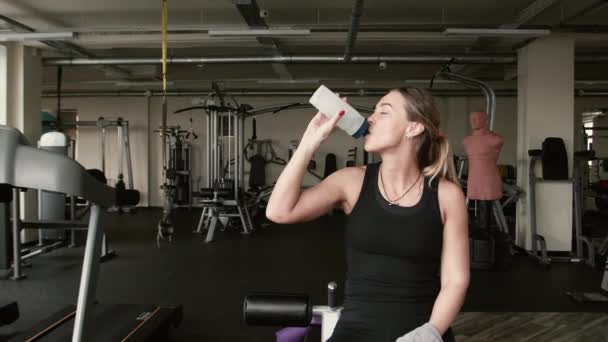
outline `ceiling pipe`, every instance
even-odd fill
[[[158,97],[164,94],[160,91],[63,91],[60,96],[65,97],[128,97],[151,96]],[[223,91],[224,94],[234,96],[294,96],[311,97],[313,90],[258,90],[236,89]],[[477,97],[484,95],[478,91],[462,89],[430,89],[434,96],[464,96]],[[358,89],[352,90],[345,89],[341,90],[336,90],[343,96],[382,96],[386,94],[388,89]],[[169,91],[166,95],[175,97],[184,96],[202,96],[207,95],[213,90],[177,90]],[[516,90],[512,89],[499,89],[495,90],[496,96],[516,96]],[[57,96],[56,91],[46,91],[41,95],[46,98],[52,98]]]
[[[354,46],[356,41],[360,25],[360,18],[363,12],[363,8],[364,0],[354,0],[351,17],[351,23],[347,38],[345,52],[343,59],[344,59],[344,62],[348,62],[351,60],[351,56],[354,50]]]
[[[446,27],[445,23],[437,22],[439,23],[416,24],[398,23],[382,24],[372,23],[367,23],[363,26],[359,27],[358,32],[405,33],[440,33],[444,31]],[[162,34],[156,25],[139,25],[137,26],[131,26],[107,28],[93,27],[70,27],[70,31],[77,33],[79,38],[88,36],[109,35],[117,35]],[[593,25],[571,24],[562,25],[558,27],[553,25],[544,25],[522,24],[516,28],[525,29],[549,29],[555,32],[566,33],[608,33],[608,25]],[[212,25],[169,25],[167,33],[176,35],[183,34],[207,34],[218,27]],[[342,24],[332,24],[316,25],[297,25],[289,26],[293,29],[307,29],[313,33],[347,33],[348,29]],[[530,15],[539,14],[539,4],[532,4],[515,18],[513,22],[518,23],[528,19]],[[495,26],[481,25],[472,25],[469,23],[452,22],[449,27],[469,28],[473,29],[496,28]],[[541,0],[537,0],[537,2],[546,2]]]
[[[163,91],[116,91],[102,90],[100,91],[62,91],[61,97],[130,97],[151,96],[158,97],[163,95]],[[225,95],[238,96],[299,96],[308,97],[312,95],[313,90],[283,90],[272,89],[266,90],[240,89],[224,90]],[[431,89],[432,94],[436,96],[480,97],[484,95],[477,90],[459,89]],[[386,94],[387,89],[338,89],[337,91],[344,96],[381,96]],[[608,89],[575,89],[574,93],[576,97],[601,97],[608,96]],[[176,97],[183,96],[205,96],[212,92],[212,90],[176,90],[167,92],[168,96]],[[494,92],[497,97],[512,97],[517,96],[517,89],[494,89]],[[41,97],[48,98],[53,98],[57,97],[57,91],[44,91]]]
[[[89,58],[97,58],[94,54],[79,46],[75,44],[67,42],[62,41],[48,40],[40,40],[40,42],[50,47],[58,50],[61,52],[65,52],[72,53]],[[0,15],[0,21],[2,21],[9,25],[13,29],[22,32],[30,33],[34,33],[37,31],[35,29],[12,19],[3,15]],[[110,69],[115,72],[128,77],[132,74],[127,70],[117,67],[111,67]]]
[[[435,55],[373,55],[352,56],[350,62],[356,64],[376,64],[382,62],[401,64],[444,64],[450,62],[454,64],[516,64],[517,60],[516,54],[465,55]],[[253,56],[231,57],[167,57],[167,64],[254,64],[269,63],[302,64],[316,63],[321,64],[345,64],[344,57],[336,55],[287,55],[283,56]],[[45,58],[42,63],[46,66],[92,66],[107,65],[111,66],[122,65],[161,65],[161,58],[141,58],[125,57],[123,58]],[[575,55],[575,64],[603,64],[608,63],[608,55],[598,55]]]
[[[495,54],[492,55],[398,55],[352,56],[350,62],[360,64],[378,63],[383,62],[417,64],[425,64],[429,63],[444,64],[452,60],[456,63],[471,64],[516,64],[516,54]],[[344,56],[332,55],[285,55],[283,56],[253,56],[231,57],[173,57],[167,58],[167,64],[245,64],[268,63],[283,63],[287,64],[308,63],[331,64],[344,64]],[[124,58],[47,58],[43,60],[44,66],[105,65],[154,65],[162,63],[160,58],[138,58],[126,57]],[[608,56],[599,56],[604,58],[608,61]]]

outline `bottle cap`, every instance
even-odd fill
[[[365,120],[357,131],[352,135],[354,138],[358,138],[368,134],[369,126],[369,124],[367,120]]]

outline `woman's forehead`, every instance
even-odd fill
[[[394,106],[399,105],[403,105],[405,100],[404,99],[400,94],[394,91],[391,91],[379,100],[377,104],[377,108],[383,105],[390,105],[394,107]]]

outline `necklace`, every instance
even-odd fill
[[[394,200],[392,200],[388,197],[388,193],[386,192],[381,170],[379,170],[381,183],[383,191],[384,192],[389,203],[389,205],[396,205],[398,201],[406,195],[417,183],[421,176],[421,172],[415,182],[398,198]]]

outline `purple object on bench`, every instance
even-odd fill
[[[321,325],[321,317],[317,316],[313,316],[313,319],[308,327],[287,327],[280,330],[275,333],[276,337],[276,342],[303,342],[308,334],[312,326],[316,326]]]

